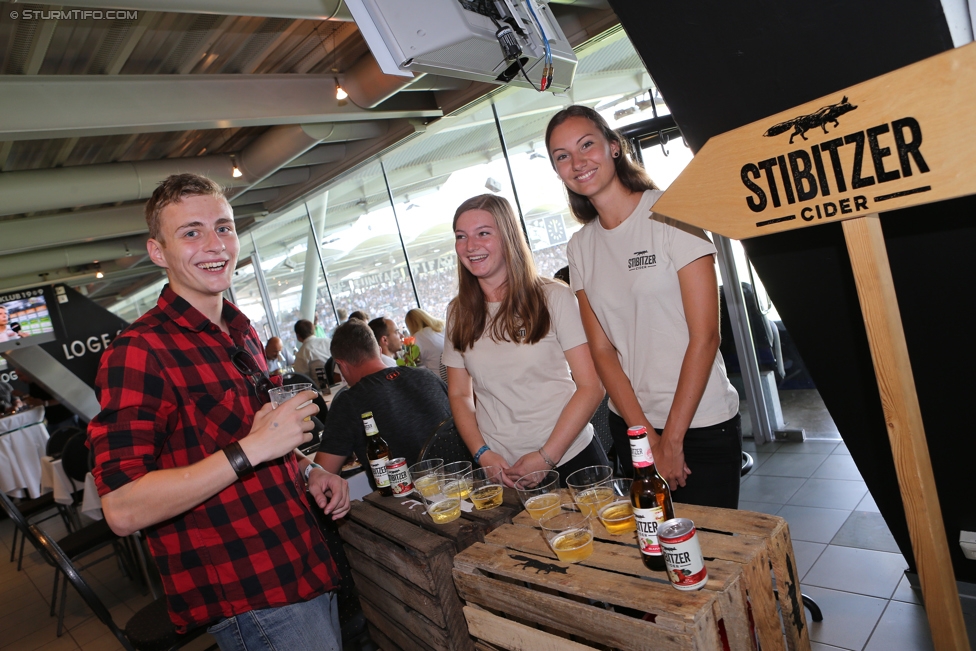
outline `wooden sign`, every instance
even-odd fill
[[[732,238],[742,239],[972,194],[976,192],[976,129],[972,115],[976,102],[976,43],[972,43],[834,93],[710,139],[655,205],[654,211]]]
[[[907,347],[878,212],[897,209],[976,193],[976,128],[969,123],[971,108],[976,105],[976,43],[972,43],[710,139],[655,205],[654,212],[730,237],[740,239],[842,220],[880,394],[905,513],[935,650],[956,651],[969,647]]]

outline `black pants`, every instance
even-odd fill
[[[738,504],[741,464],[741,422],[738,414],[731,419],[710,427],[688,429],[684,439],[685,463],[693,473],[687,476],[686,486],[672,489],[672,498],[675,502],[736,509]],[[626,422],[618,415],[611,411],[607,417],[616,452],[628,476],[633,477],[633,470]]]
[[[602,446],[595,435],[589,444],[579,453],[574,457],[556,468],[559,474],[559,484],[562,489],[566,487],[565,481],[568,476],[576,471],[589,466],[600,465],[610,465]]]

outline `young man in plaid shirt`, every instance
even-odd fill
[[[340,578],[306,499],[306,488],[324,512],[338,519],[350,509],[347,482],[311,463],[295,449],[310,440],[313,424],[305,419],[318,411],[306,391],[272,411],[267,392],[271,386],[260,340],[246,316],[221,296],[230,285],[240,251],[232,211],[219,186],[206,178],[185,174],[168,177],[156,190],[145,207],[150,234],[147,251],[154,263],[166,269],[169,280],[156,306],[125,330],[103,354],[97,381],[102,410],[88,428],[95,459],[94,473],[107,522],[120,536],[144,529],[163,582],[170,616],[180,632],[207,625],[222,649],[341,649],[335,595]]]

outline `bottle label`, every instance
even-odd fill
[[[374,435],[378,433],[378,429],[375,422],[371,412],[367,412],[369,413],[363,414],[363,421],[366,435],[370,436]]]
[[[653,456],[651,452],[650,443],[646,436],[639,438],[631,438],[630,441],[632,460],[634,467],[648,467],[654,464]]]
[[[637,527],[637,534],[639,546],[642,554],[656,556],[660,556],[662,552],[658,538],[657,532],[659,524],[664,521],[665,517],[664,509],[660,507],[647,509],[633,508]]]
[[[371,470],[376,484],[378,488],[384,488],[390,486],[390,483],[387,468],[388,456],[381,457],[383,458],[370,461]]]

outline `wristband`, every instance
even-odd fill
[[[490,451],[490,448],[486,445],[482,445],[474,455],[473,458],[474,463],[480,465],[479,461],[481,457],[485,452]]]
[[[246,455],[238,442],[233,442],[223,450],[230,464],[234,470],[238,478],[242,477],[253,470],[252,466]]]
[[[312,462],[308,464],[303,472],[304,479],[306,484],[308,484],[309,476],[313,468],[314,469],[322,469],[322,466],[316,463]]]
[[[552,469],[555,469],[557,465],[549,456],[545,451],[543,446],[538,451],[547,465]]]

